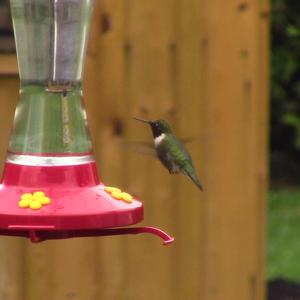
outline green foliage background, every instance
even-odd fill
[[[300,220],[299,216],[300,210],[300,190],[283,190],[279,191],[272,191],[269,193],[268,210],[268,229],[267,276],[268,279],[281,278],[285,278],[296,281],[300,281],[300,267],[298,263],[295,263],[299,260],[300,238],[299,240],[300,230]]]
[[[296,178],[300,171],[300,0],[272,0],[272,21],[271,28],[272,32],[271,81],[271,169],[271,175],[273,183],[288,184],[299,184],[300,179]]]

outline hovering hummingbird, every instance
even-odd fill
[[[203,188],[201,183],[197,177],[190,154],[187,151],[181,141],[177,139],[173,133],[171,128],[169,124],[164,120],[146,120],[134,117],[134,119],[148,124],[150,125],[153,135],[154,141],[154,145],[156,152],[157,156],[161,162],[168,170],[170,174],[181,173],[188,176],[198,187],[203,192]]]

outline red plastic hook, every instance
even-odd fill
[[[163,240],[163,244],[167,245],[173,242],[174,238],[162,230],[154,227],[143,226],[143,227],[116,228],[93,229],[81,230],[61,230],[57,231],[53,230],[38,230],[35,228],[27,228],[27,230],[22,230],[16,226],[14,226],[14,230],[5,229],[0,230],[0,235],[13,236],[26,237],[30,239],[30,241],[36,243],[48,240],[73,238],[80,237],[110,236],[114,235],[135,234],[148,233],[155,235],[159,237]]]

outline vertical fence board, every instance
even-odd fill
[[[101,179],[105,184],[119,187],[125,189],[125,179],[126,171],[124,168],[123,160],[124,152],[122,151],[123,135],[125,128],[124,120],[127,108],[123,100],[124,88],[124,60],[123,56],[124,46],[124,1],[114,0],[112,1],[102,1],[96,2],[96,8],[94,18],[94,25],[91,46],[95,51],[88,54],[88,60],[85,84],[86,96],[89,119],[91,120],[91,131],[95,148],[95,154]],[[126,237],[114,237],[99,238],[97,241],[97,248],[98,256],[95,260],[95,265],[97,269],[99,284],[96,296],[100,299],[122,299],[124,292],[124,279],[127,275],[124,266],[125,257],[124,248]]]
[[[206,7],[205,24],[207,36],[208,58],[205,64],[206,81],[204,85],[205,93],[205,133],[208,139],[205,147],[205,160],[209,162],[205,166],[208,183],[206,219],[205,274],[204,299],[263,299],[262,265],[256,260],[263,255],[263,246],[260,240],[261,234],[264,230],[265,210],[260,211],[261,206],[266,196],[257,194],[259,169],[266,168],[265,155],[260,154],[259,147],[262,137],[257,126],[261,120],[260,105],[266,106],[267,97],[259,98],[261,88],[258,74],[261,70],[258,51],[262,50],[260,46],[261,40],[268,37],[258,35],[258,25],[259,9],[256,1],[250,1],[244,4],[237,1],[207,3]],[[246,256],[244,250],[248,249]]]
[[[258,1],[258,9],[259,25],[257,34],[259,35],[260,44],[257,51],[257,54],[261,68],[257,73],[259,80],[259,92],[260,96],[257,100],[257,104],[260,108],[259,123],[257,133],[260,138],[258,160],[259,171],[258,182],[258,199],[261,199],[257,204],[257,214],[258,228],[257,226],[258,237],[255,243],[258,245],[257,249],[256,262],[258,267],[257,290],[257,294],[262,297],[266,297],[265,278],[265,270],[266,266],[265,262],[266,252],[266,240],[267,236],[266,229],[267,198],[268,182],[269,136],[269,110],[270,86],[269,82],[270,74],[270,24],[271,10],[270,6],[271,1],[267,0]]]
[[[127,139],[131,141],[152,141],[152,135],[150,129],[147,125],[130,119],[134,116],[150,119],[164,118],[172,120],[172,112],[174,105],[172,90],[172,79],[169,46],[172,42],[173,34],[172,17],[172,1],[160,1],[142,2],[137,0],[128,2],[127,13],[126,56],[125,56],[127,88],[125,101],[129,106],[128,117],[128,130]],[[174,255],[174,249],[162,247],[155,239],[145,236],[135,243],[128,238],[126,258],[126,269],[128,273],[126,280],[126,293],[123,299],[146,299],[151,298],[174,299],[174,280],[172,262]],[[142,156],[135,153],[127,153],[125,166],[128,171],[127,178],[128,188],[136,193],[144,203],[145,209],[145,220],[144,224],[160,226],[172,232],[175,223],[174,214],[174,200],[171,196],[174,181],[155,158]]]
[[[203,193],[194,185],[190,179],[181,175],[177,180],[178,183],[176,193],[176,215],[177,225],[176,229],[177,247],[176,251],[177,266],[176,270],[177,278],[177,282],[175,287],[177,299],[200,299],[202,289],[203,275],[202,271],[203,267],[203,251],[205,246],[204,241],[203,229],[204,221],[204,203],[206,196],[207,189],[205,180],[203,177],[202,167],[204,164],[202,150],[205,142],[203,138],[203,91],[202,87],[203,77],[202,47],[203,39],[202,9],[199,1],[191,0],[185,1],[177,0],[175,4],[175,33],[174,66],[175,70],[174,79],[174,92],[176,99],[176,124],[177,134],[183,138],[192,138],[194,140],[186,146],[191,153],[198,176],[203,183],[205,192]]]
[[[0,121],[1,119],[0,134],[1,137],[0,142],[0,162],[1,172],[2,172],[6,154],[8,141],[12,126],[14,112],[16,104],[18,97],[19,85],[19,81],[17,76],[7,76],[1,75],[0,78]]]
[[[7,300],[17,300],[22,299],[23,287],[23,263],[24,259],[23,245],[24,245],[22,240],[14,238],[1,237],[0,242],[0,299]],[[0,76],[0,118],[1,122],[0,131],[0,153],[1,161],[0,159],[1,172],[2,172],[9,136],[11,129],[13,116],[18,94],[19,83],[16,75],[12,76]],[[3,201],[6,199],[0,199]]]
[[[16,300],[23,299],[23,292],[24,288],[23,279],[23,273],[24,269],[23,264],[24,260],[23,251],[23,241],[17,238],[13,238],[1,237],[0,240],[0,299],[7,300]]]

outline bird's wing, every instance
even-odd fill
[[[123,143],[124,147],[133,152],[154,157],[156,157],[156,152],[152,142],[151,143],[147,142],[127,142]]]
[[[180,167],[184,166],[186,162],[187,162],[193,166],[192,158],[191,157],[189,153],[184,146],[184,144],[179,140],[175,137],[174,136],[171,145],[170,150],[175,157]]]
[[[186,175],[196,184],[201,191],[203,191],[203,187],[202,184],[198,178],[195,172],[195,170],[193,166],[191,165],[193,164],[190,164],[186,166],[184,171],[182,172]]]
[[[191,179],[198,187],[201,191],[203,191],[203,187],[201,183],[196,174],[196,173],[191,156],[190,155],[186,149],[185,149],[183,144],[179,141],[176,142],[172,144],[176,144],[177,147],[181,147],[181,150],[179,155],[177,155],[177,163],[182,173],[186,175],[191,178]]]

